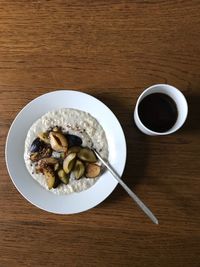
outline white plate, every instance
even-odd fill
[[[20,193],[30,202],[37,207],[50,212],[61,214],[71,214],[81,212],[89,209],[100,203],[109,196],[116,186],[117,182],[107,170],[94,185],[87,190],[77,193],[73,193],[69,195],[56,195],[46,190],[36,181],[32,178],[26,169],[23,156],[24,150],[24,144],[27,133],[32,124],[39,118],[47,112],[53,110],[61,108],[74,108],[88,112],[97,119],[104,129],[108,141],[109,157],[109,161],[110,163],[121,177],[125,166],[126,158],[126,143],[123,131],[116,117],[108,107],[100,101],[89,95],[78,91],[62,90],[45,94],[35,99],[25,106],[17,116],[10,127],[6,143],[6,161],[9,174],[14,184]]]

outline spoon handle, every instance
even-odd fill
[[[105,162],[96,150],[94,151],[96,155],[99,159],[105,166],[110,172],[114,177],[120,184],[129,195],[143,211],[155,224],[158,224],[158,220],[157,219],[147,206],[143,203],[133,191],[122,181],[120,177],[107,162]]]

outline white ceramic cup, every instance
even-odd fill
[[[184,123],[187,117],[188,111],[188,105],[186,100],[183,94],[176,88],[170,85],[164,84],[156,84],[144,90],[137,100],[134,112],[134,120],[138,128],[145,134],[154,136],[157,135],[167,135],[172,133],[178,130]],[[141,101],[148,95],[152,94],[153,93],[162,93],[167,95],[173,99],[176,104],[178,113],[178,116],[176,121],[172,128],[165,132],[156,132],[151,130],[144,125],[140,119],[140,118],[138,114],[138,107]]]

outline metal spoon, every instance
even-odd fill
[[[155,224],[159,224],[157,219],[147,206],[143,203],[131,189],[123,182],[119,176],[111,166],[106,162],[105,161],[95,149],[94,152],[98,158],[105,166],[110,172],[113,176],[119,183],[129,195],[143,211]]]

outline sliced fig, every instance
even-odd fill
[[[31,153],[30,158],[31,161],[34,162],[38,161],[39,156],[39,152],[33,152],[35,153]]]
[[[38,136],[40,139],[41,140],[47,144],[50,144],[49,133],[47,132],[42,132],[38,134]]]
[[[58,172],[58,177],[64,184],[68,184],[69,182],[69,174],[66,174],[64,170],[62,169],[61,168]]]
[[[73,146],[68,149],[68,154],[72,153],[76,153],[80,152],[81,148],[80,146]]]
[[[39,166],[52,165],[58,164],[58,160],[55,158],[50,157],[48,158],[44,158],[38,161],[38,164]]]
[[[58,152],[67,152],[68,148],[68,142],[66,138],[62,133],[58,132],[50,132],[49,136],[50,138],[50,144],[53,150],[57,151]]]
[[[73,171],[76,179],[80,179],[84,174],[85,170],[85,166],[84,165],[80,160],[76,160],[76,161]]]
[[[54,189],[58,187],[58,185],[62,184],[61,183],[60,179],[56,176],[55,178],[55,182],[53,186]]]
[[[44,147],[41,151],[37,152],[31,153],[30,157],[31,161],[36,162],[43,158],[46,158],[51,156],[52,152],[51,148]]]
[[[72,169],[75,163],[76,159],[76,153],[71,153],[64,159],[63,164],[63,168],[66,174],[70,173],[70,172]]]
[[[30,148],[30,152],[33,153],[41,151],[45,146],[45,143],[41,140],[39,140],[41,139],[37,137],[32,143]]]
[[[78,154],[77,153],[78,158],[84,161],[92,163],[96,162],[97,160],[95,153],[90,149],[88,148],[82,148]]]
[[[48,147],[45,147],[40,153],[41,158],[50,157],[52,154],[52,149]]]
[[[76,146],[81,146],[82,142],[82,139],[79,137],[75,135],[71,134],[66,134],[67,139],[68,141],[69,147]]]
[[[96,164],[89,163],[89,165],[88,163],[86,167],[85,176],[88,178],[95,178],[100,175],[101,170],[100,166]]]
[[[45,176],[47,184],[49,190],[52,189],[55,183],[56,177],[54,172],[52,168],[48,166],[47,167],[43,169],[43,172]]]

